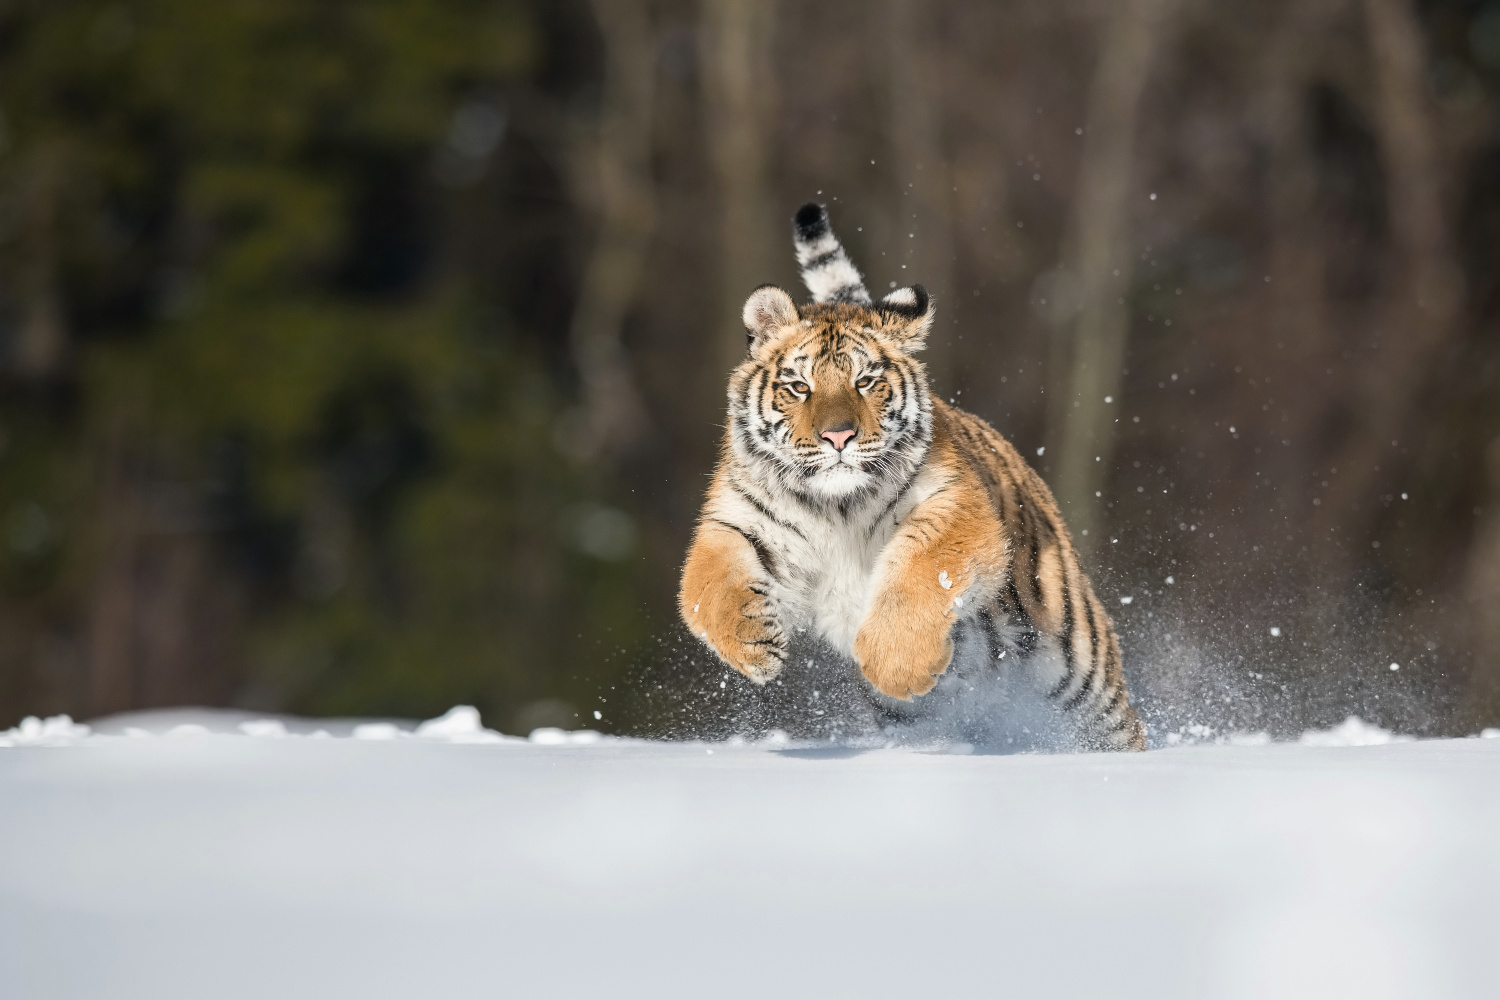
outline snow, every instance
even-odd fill
[[[1396,742],[1409,742],[1411,737],[1397,735],[1388,730],[1365,722],[1356,716],[1350,715],[1342,724],[1325,731],[1307,731],[1298,741],[1304,745],[1326,747],[1349,747],[1378,746]]]
[[[288,732],[284,723],[277,719],[258,719],[241,722],[236,728],[242,733],[248,736],[260,738],[281,738],[287,736]]]
[[[75,723],[67,714],[41,720],[33,716],[25,718],[18,726],[0,733],[0,747],[64,745],[88,736],[91,731],[89,726]]]
[[[1485,996],[1492,983],[1488,947],[1500,908],[1500,739],[1407,740],[1355,718],[1292,743],[1208,730],[1200,742],[1141,754],[988,755],[796,743],[780,735],[759,743],[661,743],[540,729],[527,740],[488,731],[471,708],[427,722],[274,719],[227,713],[159,713],[81,726],[64,717],[29,721],[0,736],[0,998],[295,998],[478,995],[720,996],[1317,997]]]

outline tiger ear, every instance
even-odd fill
[[[800,322],[800,315],[789,293],[774,285],[766,284],[754,290],[743,307],[742,320],[747,333],[748,343],[751,350],[777,331]]]
[[[908,287],[898,288],[880,300],[877,307],[887,321],[886,334],[899,342],[905,351],[913,353],[923,348],[934,322],[935,310],[931,299],[923,286],[919,284]]]

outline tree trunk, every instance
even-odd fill
[[[138,686],[135,671],[135,630],[138,562],[145,517],[144,504],[135,477],[126,429],[118,421],[110,433],[104,460],[104,476],[99,498],[99,521],[102,549],[95,571],[94,588],[89,608],[87,645],[88,709],[93,717],[123,711],[137,706]]]
[[[562,441],[578,459],[617,458],[640,440],[649,423],[622,341],[622,327],[635,296],[656,223],[656,199],[651,157],[656,71],[656,41],[648,10],[642,0],[593,0],[592,7],[605,43],[605,74],[597,137],[586,149],[582,173],[593,187],[598,229],[571,322],[570,347],[583,384],[583,418],[567,430]]]
[[[1487,468],[1490,487],[1490,499],[1470,548],[1465,584],[1465,593],[1472,623],[1473,660],[1470,666],[1466,711],[1470,718],[1482,726],[1500,726],[1500,613],[1496,613],[1500,606],[1500,436],[1490,443],[1487,455]]]
[[[775,0],[703,0],[700,46],[708,144],[722,199],[719,323],[716,330],[715,373],[721,375],[745,358],[741,311],[748,294],[773,274],[777,251],[790,256],[790,206],[775,206],[768,188],[767,167],[772,146],[776,95],[771,49],[776,17]]]
[[[932,14],[916,0],[887,0],[887,61],[880,68],[889,85],[889,137],[898,169],[898,221],[894,233],[903,252],[893,257],[905,263],[906,269],[891,277],[901,285],[923,283],[940,308],[944,302],[957,304],[953,291],[953,222],[952,175],[945,153],[941,124],[941,70],[931,64],[932,48],[923,29]],[[941,333],[943,326],[951,326],[952,318],[939,311],[938,329],[930,339],[923,358],[936,391],[946,396],[953,391],[953,343]]]
[[[43,380],[55,377],[63,367],[67,346],[67,336],[58,279],[57,202],[62,185],[63,155],[56,143],[42,142],[23,166],[23,257],[18,268],[22,315],[15,351],[15,365],[21,377]]]
[[[1119,402],[1130,318],[1124,300],[1131,285],[1134,255],[1130,242],[1129,223],[1135,136],[1141,97],[1171,0],[1122,0],[1102,26],[1102,51],[1092,83],[1065,267],[1059,272],[1077,284],[1079,306],[1067,355],[1069,368],[1064,391],[1052,399],[1053,437],[1058,447],[1052,486],[1081,548],[1091,549],[1097,541],[1101,504],[1096,495],[1105,484],[1115,445],[1115,406],[1105,402],[1107,396]]]
[[[1341,470],[1322,508],[1323,519],[1348,518],[1354,504],[1375,493],[1397,463],[1399,440],[1411,437],[1419,397],[1442,347],[1451,339],[1465,296],[1463,275],[1454,258],[1441,188],[1443,172],[1427,89],[1423,33],[1408,0],[1365,0],[1363,7],[1375,70],[1379,112],[1377,124],[1392,239],[1390,292],[1375,321],[1380,347],[1363,371],[1356,392],[1360,425],[1330,462]],[[1369,530],[1369,516],[1351,524],[1353,534]]]

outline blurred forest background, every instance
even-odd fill
[[[320,714],[427,716],[467,701],[508,732],[545,724],[688,732],[706,700],[754,699],[684,639],[672,611],[677,572],[719,436],[725,376],[744,348],[738,306],[764,280],[797,290],[788,217],[803,200],[821,199],[873,288],[920,280],[937,296],[940,324],[927,358],[938,390],[998,425],[1054,484],[1124,639],[1136,696],[1158,729],[1194,721],[1285,730],[1352,712],[1418,732],[1463,732],[1500,718],[1500,3],[1469,0],[224,0],[0,1],[0,726],[29,713],[90,715],[189,703]]]

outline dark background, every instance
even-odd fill
[[[803,200],[822,199],[873,290],[920,280],[937,296],[940,323],[927,357],[939,392],[996,423],[1054,484],[1125,642],[1135,693],[1157,733],[1192,722],[1290,731],[1355,712],[1415,732],[1465,732],[1500,719],[1500,2],[1394,0],[830,0],[814,3],[761,0],[142,0],[132,3],[10,0],[0,12],[0,718],[193,704],[324,714],[428,716],[465,701],[511,732],[551,723],[643,732],[728,731],[762,697],[706,661],[675,623],[675,577],[719,436],[725,375],[743,351],[739,304],[763,280],[796,289],[788,217]]]

